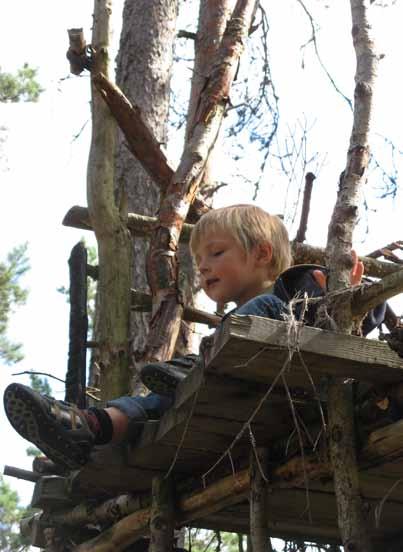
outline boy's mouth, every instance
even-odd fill
[[[206,280],[206,284],[207,288],[208,288],[212,285],[219,281],[219,279],[217,278],[211,278]]]

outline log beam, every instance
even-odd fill
[[[326,264],[325,254],[325,250],[319,247],[315,247],[301,243],[291,242],[294,264]],[[158,223],[158,218],[132,213],[128,213],[127,225],[130,232],[138,237],[150,238]],[[364,263],[365,274],[371,277],[380,278],[397,272],[402,269],[401,265],[396,263],[380,261],[370,257],[363,256],[358,259]],[[77,206],[73,206],[66,214],[61,223],[66,226],[84,230],[93,230],[87,207]],[[186,243],[189,241],[193,224],[184,223],[180,237],[180,241]]]
[[[152,507],[146,506],[140,496],[123,495],[115,499],[111,499],[95,508],[81,504],[67,511],[53,513],[50,517],[52,523],[73,527],[93,523],[116,522],[114,526],[92,541],[92,545],[100,546],[91,548],[89,542],[77,547],[78,552],[94,551],[99,552],[115,552],[114,546],[126,540],[122,533],[133,531],[136,538],[148,534]],[[243,501],[249,494],[251,481],[250,469],[244,469],[222,478],[201,489],[179,494],[177,501],[177,512],[176,525],[182,525],[197,519],[201,519],[228,506]],[[304,487],[306,479],[310,481],[320,481],[331,480],[333,475],[332,467],[327,455],[323,451],[302,456],[296,456],[273,468],[270,473],[270,489],[282,489],[298,487]],[[363,470],[391,462],[403,457],[403,420],[385,427],[375,430],[368,437],[358,456],[360,469]],[[118,521],[118,516],[125,516]]]

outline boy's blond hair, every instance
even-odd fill
[[[259,207],[247,204],[240,204],[211,210],[202,216],[193,229],[190,242],[191,252],[195,255],[202,241],[209,232],[222,231],[230,233],[246,252],[250,251],[253,247],[263,243],[270,243],[273,250],[272,258],[268,266],[270,276],[273,280],[291,264],[291,253],[288,233],[281,219],[277,216],[271,215]]]

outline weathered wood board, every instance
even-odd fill
[[[248,421],[257,444],[273,448],[274,444],[288,441],[294,430],[294,423],[287,391],[280,377],[266,399],[262,401],[283,367],[288,353],[287,323],[254,317],[233,316],[226,320],[217,336],[204,372],[200,369],[195,370],[179,385],[173,406],[159,422],[147,424],[139,442],[131,446],[109,447],[95,455],[93,460],[77,474],[76,485],[95,495],[97,488],[110,495],[122,492],[144,492],[150,489],[152,477],[157,473],[166,473],[173,464],[172,472],[179,483],[188,480],[206,483],[202,475],[208,473],[207,484],[247,466],[251,444],[249,428],[232,445],[235,438]],[[309,328],[302,328],[298,340],[300,355],[296,352],[284,372],[293,400],[293,407],[305,425],[319,424],[320,414],[317,398],[330,375],[358,379],[377,385],[403,382],[403,361],[384,344],[376,341]],[[380,538],[398,531],[403,509],[403,485],[397,485],[383,509],[381,529],[373,524],[375,508],[396,482],[403,477],[403,421],[374,432],[372,447],[362,452],[362,490],[371,518],[371,532]],[[312,524],[304,514],[306,507],[306,494],[302,483],[293,488],[275,484],[270,494],[270,526],[273,535],[329,540],[338,538],[335,501],[331,481],[327,478],[310,482],[309,502],[311,506]],[[248,516],[244,496],[240,495],[222,505],[221,511],[212,511],[192,523],[196,526],[248,532]],[[383,466],[379,456],[384,448],[387,464]],[[252,415],[260,402],[261,408],[252,419]],[[222,456],[222,460],[217,467],[209,471]],[[222,455],[231,446],[231,455]]]

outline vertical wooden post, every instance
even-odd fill
[[[69,339],[68,362],[66,378],[65,400],[75,404],[80,408],[85,408],[86,404],[86,398],[85,394],[86,386],[86,348],[88,327],[87,304],[87,252],[83,243],[79,242],[73,248],[69,259],[70,281],[70,292],[69,290],[70,304]]]
[[[268,451],[264,448],[251,449],[250,462],[250,536],[252,547],[252,552],[270,552],[272,550],[268,526],[267,486],[264,474],[267,465],[268,457]]]
[[[158,476],[153,479],[152,486],[152,501],[150,525],[150,552],[168,552],[173,550],[174,536],[174,511],[173,486],[171,478],[165,478],[162,476]]]

